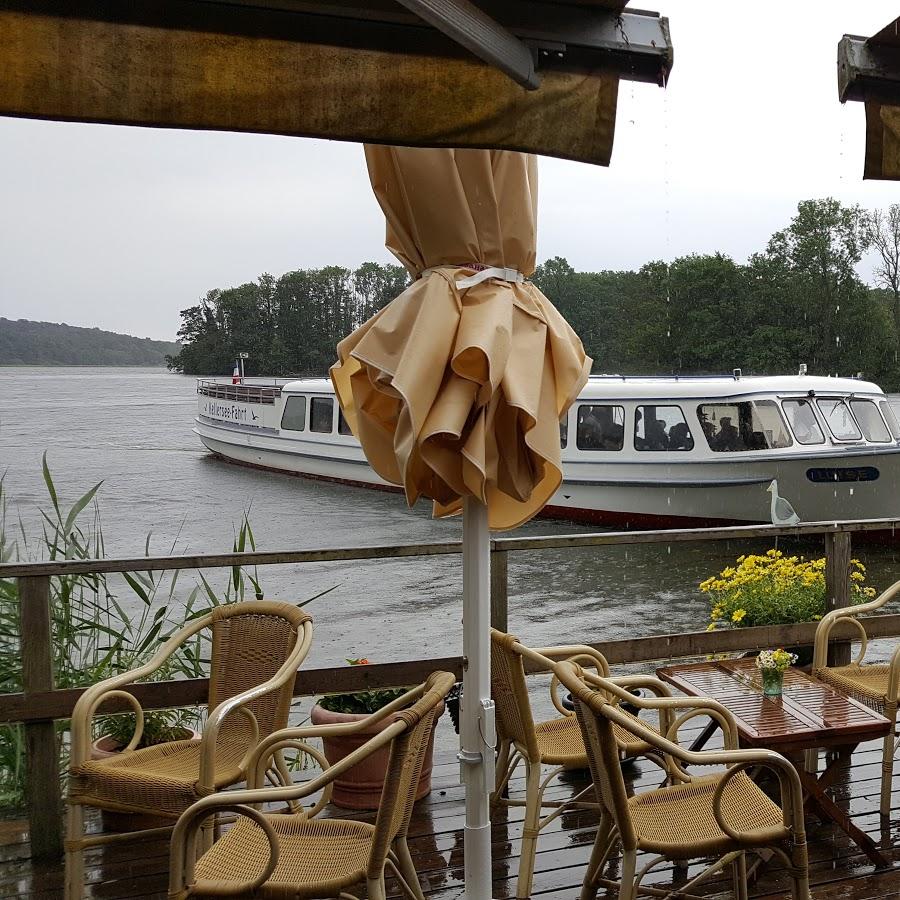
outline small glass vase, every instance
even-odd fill
[[[774,669],[761,669],[763,694],[772,697],[781,696],[783,692],[784,670]]]

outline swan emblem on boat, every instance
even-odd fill
[[[776,479],[773,478],[767,490],[771,495],[770,517],[773,525],[795,525],[800,523],[801,519],[789,501],[778,494],[778,484]]]

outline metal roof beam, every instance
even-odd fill
[[[845,35],[839,43],[837,66],[839,98],[842,102],[872,100],[900,104],[900,48],[883,44],[873,43],[871,39],[859,36]]]
[[[540,78],[536,75],[532,53],[528,47],[479,8],[467,0],[398,0],[402,5],[485,62],[499,69],[528,90],[536,90],[540,83]]]

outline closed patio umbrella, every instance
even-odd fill
[[[403,487],[410,506],[423,496],[431,499],[436,517],[463,513],[463,652],[466,659],[461,730],[461,751],[466,787],[465,875],[469,900],[484,900],[491,895],[489,792],[493,774],[493,708],[490,700],[489,617],[489,530],[511,529],[529,520],[546,504],[562,480],[558,422],[585,384],[592,364],[575,333],[544,295],[526,279],[536,267],[537,166],[534,156],[507,151],[365,147],[371,183],[387,220],[387,245],[415,279],[408,289],[338,345],[338,361],[330,372],[344,414],[373,468],[383,479]]]

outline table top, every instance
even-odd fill
[[[890,721],[862,704],[798,669],[790,668],[785,673],[782,697],[765,697],[762,692],[761,675],[752,657],[663,667],[657,670],[658,677],[690,696],[704,696],[717,700],[734,715],[742,745],[787,751],[854,744],[883,736],[890,731]]]

